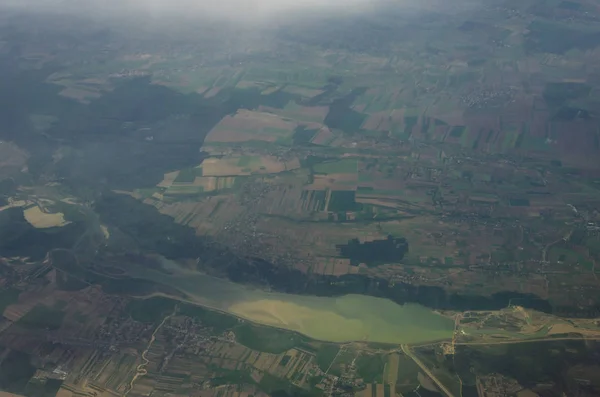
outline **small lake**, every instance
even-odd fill
[[[127,266],[127,273],[132,277],[144,279],[173,287],[187,295],[190,302],[225,312],[261,324],[295,331],[315,339],[333,342],[363,341],[383,343],[400,344],[420,343],[452,338],[454,321],[420,305],[412,304],[399,305],[389,300],[362,295],[347,295],[340,297],[319,297],[267,292],[181,268],[171,262],[166,262],[170,275],[132,264]]]

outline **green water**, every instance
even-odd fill
[[[173,287],[186,294],[190,302],[225,312],[259,323],[299,332],[311,338],[333,342],[362,341],[400,344],[420,343],[452,338],[454,326],[453,320],[442,316],[423,306],[414,304],[399,305],[389,300],[361,295],[348,295],[341,297],[320,297],[295,295],[262,291],[180,268],[170,263],[169,267],[170,275],[135,266],[128,266],[127,272],[133,277],[141,278]]]

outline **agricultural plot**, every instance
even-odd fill
[[[387,356],[387,361],[383,378],[383,382],[392,386],[395,387],[398,377],[399,364],[400,360],[400,355],[397,353],[393,353]]]
[[[211,158],[204,160],[201,166],[197,167],[202,176],[208,177],[235,176],[257,174],[268,174],[294,170],[300,168],[300,161],[296,158],[283,160],[274,156],[264,155],[239,155],[237,156],[227,156],[219,158]]]
[[[48,78],[48,83],[54,84],[63,87],[59,94],[61,96],[72,99],[84,104],[89,104],[91,101],[100,97],[105,93],[112,90],[113,87],[107,78],[87,78],[79,79],[76,75],[55,73]]]
[[[290,144],[297,123],[282,118],[272,113],[242,110],[231,116],[227,116],[216,126],[210,131],[205,140],[206,144],[223,143],[262,142],[285,144]]]
[[[358,158],[346,158],[344,159],[338,160],[330,162],[321,163],[313,166],[313,171],[317,174],[356,174],[358,170]]]
[[[196,93],[201,95],[208,99],[212,98],[220,93],[222,89],[236,87],[240,82],[244,75],[244,69],[229,67],[204,67],[201,74],[193,70],[195,66],[193,59],[161,59],[161,60],[148,66],[148,70],[152,71],[152,80],[153,84],[162,85],[170,88],[185,94]]]
[[[323,122],[329,111],[328,106],[303,106],[291,100],[283,109],[259,108],[259,110],[263,110],[275,113],[283,118],[293,120],[297,122],[319,127]]]
[[[313,137],[310,142],[315,145],[328,146],[336,139],[338,134],[333,131],[327,127],[321,127],[318,131]]]
[[[268,381],[283,383],[289,382],[298,387],[306,389],[310,387],[308,381],[316,366],[316,362],[314,354],[294,348],[286,350],[278,354],[263,352],[249,348],[237,343],[215,342],[202,356],[209,366],[218,367],[216,379],[226,377],[232,380],[231,376],[236,374],[245,375],[238,378],[236,384],[247,378],[250,383]]]
[[[288,84],[292,86],[296,86],[311,89],[320,89],[327,84],[327,80],[332,74],[331,69],[318,67],[314,63],[306,66],[302,65],[287,63],[280,64],[271,64],[270,70],[260,65],[253,66],[247,69],[244,76],[244,80],[251,81],[256,81],[267,82],[275,84]]]
[[[36,228],[44,229],[45,228],[61,227],[71,223],[65,219],[64,214],[59,212],[52,213],[45,209],[40,208],[40,206],[35,205],[25,210],[24,213],[25,218],[30,224]]]
[[[318,174],[314,175],[312,184],[306,186],[306,189],[313,190],[356,190],[358,179],[356,174],[348,173],[338,173],[336,174]],[[328,195],[327,200],[330,199]]]
[[[384,87],[378,88],[372,88],[368,90],[362,95],[354,101],[353,109],[362,113],[373,114],[377,114],[381,112],[389,114],[391,109],[400,109],[406,102],[402,95],[404,88],[400,87],[395,83],[391,88]],[[366,130],[371,128],[362,127]]]
[[[357,367],[357,373],[366,383],[383,383],[384,370],[387,364],[386,357],[379,354],[365,353],[360,353],[354,362]]]
[[[351,265],[350,260],[341,258],[329,258],[325,257],[319,259],[311,269],[312,274],[318,274],[335,276],[339,276],[347,274],[355,274],[359,273],[359,267]]]
[[[414,361],[402,353],[401,355],[397,355],[397,364],[395,362],[397,371],[395,375],[396,382],[394,384],[394,389],[402,394],[414,390],[419,385],[418,376],[420,369]],[[388,371],[388,380],[391,380],[394,375],[391,368],[386,368]],[[388,367],[390,364],[390,359],[388,356]],[[388,381],[388,385],[392,383]],[[393,361],[396,361],[395,357]]]
[[[168,197],[187,196],[197,196],[206,193],[211,193],[227,191],[235,188],[238,178],[234,176],[225,176],[221,177],[217,176],[203,176],[199,177],[193,177],[192,181],[180,182],[173,182],[165,188],[163,186],[165,185],[164,180],[158,185],[164,189],[157,191],[150,190],[151,194],[150,196],[158,200],[164,200]]]
[[[213,233],[222,229],[223,225],[239,217],[243,212],[243,208],[232,196],[222,195],[213,196],[194,200],[171,203],[155,200],[146,203],[153,205],[163,214],[173,217],[176,223],[187,225],[195,229],[200,233]]]
[[[360,353],[350,348],[346,348],[342,347],[336,355],[333,360],[325,371],[328,374],[339,376],[352,364]]]
[[[282,90],[289,93],[299,95],[304,98],[312,98],[317,96],[325,92],[321,89],[318,89],[310,87],[306,87],[295,85],[287,84]]]
[[[257,204],[256,211],[263,214],[276,215],[288,218],[299,219],[311,218],[324,207],[326,198],[324,191],[318,191],[314,194],[312,190],[303,190],[302,186],[298,184],[291,184],[286,186],[280,185],[274,188],[264,195],[260,203]]]

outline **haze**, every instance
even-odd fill
[[[58,14],[81,14],[94,17],[117,17],[121,19],[135,15],[163,19],[171,17],[190,19],[212,19],[229,20],[239,22],[281,22],[285,20],[297,21],[298,18],[315,15],[329,15],[340,16],[377,10],[381,7],[392,5],[396,8],[400,7],[408,11],[418,9],[432,9],[437,7],[438,0],[400,0],[396,1],[382,0],[220,0],[216,1],[210,0],[89,0],[85,1],[77,0],[0,0],[0,6],[6,6],[20,10],[43,12]]]

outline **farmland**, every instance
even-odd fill
[[[86,18],[68,12],[49,15],[0,8],[0,356],[0,391],[25,396],[365,397],[582,395],[600,393],[598,377],[600,222],[600,7],[591,0],[420,1],[369,2],[369,10],[303,14],[267,23],[260,29],[244,24],[195,21],[193,13],[171,24],[170,16],[126,12],[110,23],[102,16]]]
[[[39,387],[52,388],[54,393],[67,396],[93,392],[103,396],[161,393],[185,396],[200,388],[211,395],[246,393],[263,396],[285,390],[319,396],[344,390],[358,397],[370,396],[385,397],[394,392],[409,394],[420,386],[437,392],[439,384],[458,395],[461,388],[476,387],[477,378],[490,375],[483,366],[471,373],[463,362],[475,359],[482,360],[494,349],[510,349],[510,343],[522,345],[529,351],[537,341],[559,346],[565,335],[571,339],[570,352],[581,348],[574,344],[578,338],[598,338],[598,327],[593,320],[562,319],[516,306],[500,311],[458,313],[458,327],[453,340],[417,344],[410,348],[404,345],[357,342],[336,343],[317,341],[287,330],[269,327],[199,306],[162,297],[136,299],[105,294],[100,288],[87,286],[65,290],[59,281],[57,269],[39,277],[47,281],[45,287],[27,291],[14,290],[11,297],[6,296],[5,322],[0,337],[0,345],[11,345],[7,354],[14,358],[21,353],[18,377],[22,385],[0,381],[16,390],[35,390]],[[48,362],[44,367],[32,365],[31,357],[37,354],[43,348]],[[22,311],[18,320],[7,313]],[[303,320],[295,311],[296,321]],[[142,362],[146,371],[139,371]]]

